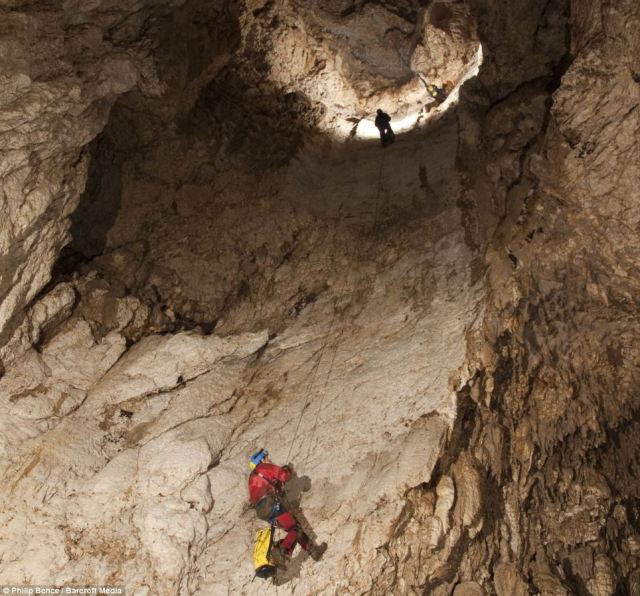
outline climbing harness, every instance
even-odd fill
[[[256,514],[259,519],[273,523],[280,514],[284,512],[283,507],[277,494],[271,493],[267,493],[257,501],[254,507]]]
[[[255,465],[251,473],[259,477],[269,484],[274,490],[266,493],[255,503],[254,508],[258,517],[263,520],[273,523],[278,516],[283,512],[283,507],[280,499],[282,488],[281,483],[262,474]],[[263,454],[259,461],[262,461],[266,455],[266,451],[262,450],[258,453]]]

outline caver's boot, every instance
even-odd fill
[[[327,543],[323,542],[322,544],[318,545],[312,545],[309,549],[309,554],[314,561],[319,561],[322,557],[324,553],[327,549]]]
[[[284,548],[280,544],[280,542],[276,542],[272,547],[271,556],[272,559],[277,568],[281,569],[285,569],[287,565],[290,560],[290,556]]]

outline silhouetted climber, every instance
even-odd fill
[[[267,451],[261,449],[251,456],[249,465],[252,470],[248,482],[250,502],[254,507],[259,518],[286,531],[286,536],[276,545],[285,557],[290,558],[297,542],[316,562],[321,558],[327,547],[326,542],[319,545],[314,545],[307,535],[303,532],[294,516],[286,507],[284,495],[284,486],[294,476],[290,465],[281,467],[272,463],[269,459]]]
[[[381,142],[383,147],[395,141],[395,135],[390,125],[390,116],[382,110],[378,108],[377,113],[375,121],[375,125],[378,129],[380,133]]]

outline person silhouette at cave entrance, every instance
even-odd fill
[[[377,115],[374,122],[380,133],[381,143],[383,147],[393,143],[395,139],[395,135],[390,125],[390,116],[381,109],[377,109]]]
[[[316,561],[320,560],[327,547],[326,542],[317,546],[301,528],[298,521],[290,509],[294,508],[295,502],[293,495],[295,488],[291,486],[291,491],[287,490],[295,477],[291,464],[281,467],[271,462],[265,449],[260,449],[251,456],[249,466],[251,470],[248,483],[250,501],[259,518],[285,531],[287,535],[275,545],[279,552],[286,560],[291,558],[296,544],[298,544]]]

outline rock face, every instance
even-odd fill
[[[52,266],[60,251],[69,241],[69,220],[85,187],[89,158],[87,145],[105,127],[111,108],[119,96],[135,88],[145,97],[164,96],[165,111],[179,101],[186,103],[223,65],[228,55],[233,27],[220,34],[226,50],[218,53],[216,43],[202,44],[195,50],[188,51],[170,35],[172,13],[185,0],[139,1],[130,0],[114,7],[108,2],[65,2],[64,7],[52,8],[45,2],[33,2],[24,7],[18,2],[5,2],[1,8],[2,92],[0,96],[0,147],[2,154],[0,169],[2,211],[5,216],[0,223],[0,255],[2,266],[0,285],[0,337],[5,344],[19,322],[22,310],[50,279]],[[200,37],[202,28],[226,22],[221,13],[223,2],[207,4],[207,18],[184,26],[194,39]],[[182,10],[183,18],[198,17],[201,3],[191,1]],[[181,53],[180,65],[161,58],[168,48]],[[182,84],[188,68],[190,86]],[[172,87],[173,97],[163,91]]]
[[[395,570],[432,593],[448,593],[471,580],[498,594],[631,594],[638,591],[637,558],[632,547],[638,534],[637,375],[635,284],[636,245],[627,232],[635,225],[631,212],[638,195],[634,187],[639,164],[637,145],[639,135],[637,66],[640,46],[630,30],[640,17],[636,4],[621,2],[615,8],[597,3],[567,5],[549,3],[540,15],[546,26],[542,44],[522,30],[537,20],[513,22],[527,54],[504,55],[503,33],[479,18],[486,60],[478,79],[482,87],[469,83],[461,159],[485,165],[469,172],[464,199],[472,242],[485,246],[489,289],[482,335],[470,342],[469,361],[472,378],[459,395],[458,429],[431,483],[430,496],[419,502],[414,494],[407,500],[417,516],[428,514],[439,487],[461,473],[472,480],[471,498],[462,497],[445,541],[435,549],[441,560],[414,568],[424,551],[407,558],[405,553],[414,536],[397,536],[388,546]],[[571,14],[570,44],[550,62],[548,51],[556,46],[551,33]],[[379,580],[387,590],[397,582],[395,575]],[[468,126],[482,113],[482,128]],[[525,68],[502,70],[513,60]]]
[[[455,198],[456,120],[451,118],[429,133],[431,148],[422,165],[405,166],[423,141],[422,132],[406,139],[392,155],[368,144],[338,158],[352,164],[316,193],[298,194],[305,181],[321,177],[337,160],[332,147],[311,146],[255,199],[256,182],[234,176],[238,190],[248,194],[240,214],[223,215],[235,208],[228,195],[206,203],[194,182],[179,197],[180,211],[157,218],[157,203],[140,204],[139,220],[117,218],[107,240],[112,244],[152,220],[158,232],[148,237],[155,247],[137,261],[153,273],[126,283],[144,296],[136,299],[116,284],[124,248],[114,246],[85,267],[88,272],[58,286],[51,295],[69,292],[75,301],[67,308],[69,341],[60,329],[9,367],[3,379],[7,413],[20,418],[19,433],[5,447],[13,462],[5,471],[14,489],[6,503],[7,523],[35,528],[7,556],[6,578],[31,575],[41,581],[76,582],[90,576],[110,577],[135,591],[221,593],[263,590],[254,584],[247,554],[257,520],[246,508],[246,454],[260,444],[268,445],[275,459],[293,461],[299,473],[310,476],[313,488],[304,499],[304,515],[319,538],[333,536],[321,572],[307,564],[290,583],[321,592],[335,589],[335,577],[344,577],[343,588],[371,589],[369,569],[381,569],[386,562],[376,554],[403,509],[403,491],[427,481],[455,416],[454,377],[465,356],[464,333],[477,317],[482,286],[473,277]],[[72,339],[91,354],[109,351],[115,358],[86,359],[87,377],[69,415],[41,414],[37,424],[23,414],[34,400],[43,407],[56,396],[37,378],[28,386],[32,368],[47,366]],[[172,250],[173,239],[162,230],[188,230],[197,211],[208,227],[171,266],[158,273],[158,254]],[[45,487],[59,496],[46,506],[46,516],[59,519],[53,536],[36,512],[11,503]],[[168,305],[160,309],[145,296],[150,278],[161,293],[174,286],[172,280],[189,274],[196,262],[202,282],[180,283],[181,293],[167,293]],[[208,315],[193,299],[193,291],[201,292],[212,313],[219,312],[215,335],[202,335],[207,319],[187,321],[185,313]],[[216,264],[216,252],[244,229],[247,255],[230,253]],[[260,226],[269,213],[263,197],[280,198],[280,229]],[[140,338],[140,328],[153,329],[166,330],[195,325],[194,331]],[[53,477],[67,458],[74,462],[71,476]],[[22,558],[38,544],[38,566]],[[229,273],[246,269],[246,288]],[[344,560],[355,539],[359,542],[352,559]],[[187,312],[181,299],[184,295],[195,305]],[[324,204],[327,191],[340,201]],[[123,194],[123,206],[138,196]],[[48,380],[57,387],[67,379]],[[415,210],[424,214],[411,222]]]
[[[69,3],[62,9],[50,9],[35,2],[29,9],[13,8],[11,2],[2,7],[2,94],[0,98],[0,136],[3,221],[0,225],[0,253],[3,265],[2,280],[0,284],[0,332],[6,341],[17,312],[25,306],[49,280],[52,265],[60,250],[68,241],[68,219],[76,206],[86,179],[88,156],[83,149],[104,127],[110,108],[118,95],[133,88],[144,76],[154,74],[144,60],[150,49],[141,38],[143,28],[154,18],[172,9],[172,3],[150,3],[139,12],[140,18],[128,19],[136,2],[126,3],[114,11],[108,11],[99,4],[88,9],[80,3]]]
[[[131,594],[351,593],[444,595],[629,594],[640,592],[640,538],[638,436],[638,244],[635,239],[639,172],[640,10],[634,1],[386,2],[251,0],[239,3],[192,1],[5,4],[0,10],[3,89],[0,93],[1,199],[5,217],[0,223],[0,426],[2,523],[0,584],[120,584]],[[302,497],[303,526],[329,549],[317,564],[299,554],[275,586],[252,580],[252,535],[261,525],[246,503],[247,455],[260,446],[312,483]],[[365,131],[379,105],[410,129],[384,150]],[[442,105],[425,94],[426,82],[455,89]]]

